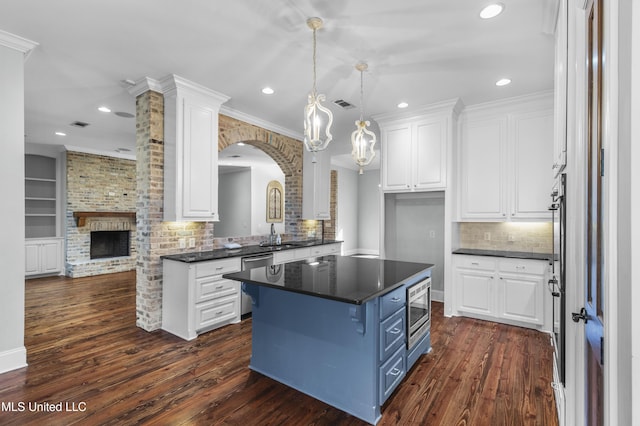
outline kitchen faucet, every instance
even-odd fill
[[[274,224],[272,222],[270,229],[269,243],[270,245],[274,245],[276,241],[276,237],[275,228]]]

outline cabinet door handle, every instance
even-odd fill
[[[219,285],[214,289],[218,290],[223,288],[225,286],[221,285]]]
[[[479,262],[473,262],[470,264],[477,266],[479,266]]]
[[[524,270],[527,268],[524,266],[516,266],[516,269],[520,270]]]
[[[389,374],[393,376],[398,376],[401,372],[401,370],[397,368],[392,368],[394,369],[390,371]]]
[[[393,329],[389,331],[392,334],[399,334],[402,330],[398,328],[393,328]]]
[[[216,270],[221,270],[224,268],[222,266],[218,266],[217,268],[216,266]]]
[[[215,315],[217,316],[223,314],[224,311],[217,311]]]
[[[398,297],[394,297],[390,299],[392,301],[390,302],[397,303],[401,301],[401,298]]]

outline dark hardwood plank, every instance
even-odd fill
[[[29,367],[0,375],[0,403],[52,403],[86,404],[86,410],[60,412],[30,411],[28,404],[24,412],[0,411],[0,425],[132,424],[257,425],[364,425],[360,420],[248,369],[251,347],[251,320],[203,334],[194,341],[186,342],[164,331],[146,332],[135,326],[135,273],[119,273],[78,279],[59,277],[28,280],[26,285],[25,342],[28,352]],[[380,425],[557,425],[552,388],[552,355],[549,336],[536,331],[466,318],[444,318],[442,304],[433,303],[432,351],[422,357],[384,406]]]

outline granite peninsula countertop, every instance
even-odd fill
[[[399,287],[409,281],[427,275],[433,264],[330,255],[311,259],[275,265],[258,267],[235,273],[224,274],[223,278],[314,296],[359,305],[383,295]]]
[[[197,252],[191,252],[168,255],[161,256],[161,259],[165,259],[182,262],[189,263],[230,258],[256,255],[281,251],[329,244],[340,243],[343,241],[335,240],[324,240],[318,239],[316,240],[304,240],[288,241],[276,246],[266,246],[254,245],[244,246],[234,249],[228,249],[224,248],[207,251]]]
[[[553,257],[553,253],[541,253],[529,252],[513,251],[493,250],[479,249],[461,248],[453,251],[452,254],[476,255],[481,256],[487,256],[511,258],[525,259],[544,260],[550,261]]]

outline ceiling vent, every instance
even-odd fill
[[[337,105],[346,110],[355,108],[356,107],[352,104],[342,99],[339,99],[332,102]]]
[[[70,125],[75,127],[84,128],[90,125],[89,124],[89,123],[79,121],[75,121],[71,123],[70,124]]]

